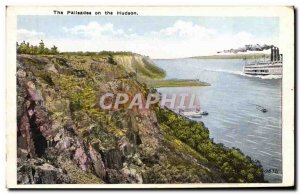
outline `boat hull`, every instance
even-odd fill
[[[282,63],[280,62],[276,62],[278,63],[260,63],[245,65],[244,68],[244,74],[251,75],[265,76],[268,75],[282,75]]]

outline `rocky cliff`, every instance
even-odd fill
[[[169,112],[158,107],[143,111],[122,109],[115,111],[104,111],[99,108],[98,103],[100,95],[107,92],[113,93],[124,92],[130,95],[139,92],[145,94],[149,92],[145,84],[138,82],[133,75],[137,67],[143,76],[154,77],[164,77],[164,72],[153,64],[149,58],[138,55],[128,56],[108,56],[46,55],[26,55],[22,54],[17,56],[17,116],[18,170],[17,175],[19,184],[34,184],[43,183],[48,184],[79,183],[179,183],[226,182],[260,182],[264,180],[261,168],[250,159],[233,150],[233,159],[237,158],[237,165],[228,161],[223,169],[225,161],[216,161],[209,154],[215,154],[212,149],[217,149],[215,144],[209,139],[209,133],[203,124],[193,123],[177,118]],[[183,135],[178,133],[184,127],[189,127],[201,135],[193,137],[197,145],[185,139]],[[229,179],[230,174],[225,174],[228,170],[235,173],[237,178]],[[178,129],[169,123],[172,119],[178,123]],[[225,154],[232,150],[218,146]],[[202,141],[213,147],[200,147]],[[249,166],[241,167],[239,162],[245,163]],[[244,173],[243,177],[240,173]]]

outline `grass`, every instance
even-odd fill
[[[151,74],[155,74],[155,77],[160,78],[164,78],[166,76],[166,72],[162,69],[154,64],[149,62],[147,59],[144,58],[142,59],[144,64],[145,64],[146,69],[147,69],[151,72],[153,73]]]
[[[73,184],[103,184],[106,183],[95,175],[90,172],[86,172],[81,169],[71,161],[69,160],[61,160],[60,163],[61,167],[68,172],[68,175],[72,181]]]
[[[146,82],[148,87],[158,88],[161,87],[184,87],[201,86],[209,86],[209,84],[204,82],[202,82],[196,79],[171,79],[167,80],[151,80],[147,82]]]
[[[165,77],[166,75],[165,71],[160,68],[157,66],[153,64],[146,62],[148,63],[143,62],[145,63],[144,65],[137,63],[135,63],[134,67],[138,72],[140,74],[146,77],[153,79],[161,79]]]

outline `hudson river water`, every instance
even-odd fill
[[[196,120],[203,121],[210,131],[210,136],[217,143],[222,143],[226,146],[239,148],[244,154],[248,155],[253,159],[259,160],[265,170],[265,179],[271,182],[281,182],[282,178],[281,125],[281,79],[268,77],[263,78],[247,76],[242,73],[244,64],[243,60],[235,59],[228,59],[224,60],[216,59],[174,59],[170,60],[155,60],[155,64],[167,71],[167,79],[198,79],[210,83],[212,86],[202,87],[188,87],[166,88],[159,88],[158,90],[163,93],[193,93],[198,95],[201,109],[206,111],[210,114]],[[264,113],[258,110],[256,104],[268,108],[268,112]]]

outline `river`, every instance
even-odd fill
[[[281,140],[282,135],[281,126],[281,78],[247,76],[242,74],[244,61],[240,59],[172,59],[170,60],[154,60],[156,64],[167,72],[167,79],[198,79],[210,83],[212,86],[198,87],[181,87],[159,88],[158,90],[163,93],[192,93],[197,95],[199,99],[201,109],[206,111],[210,114],[197,119],[204,122],[210,131],[210,136],[217,143],[222,143],[226,146],[239,148],[244,154],[248,155],[253,159],[259,160],[265,170],[265,179],[273,183],[282,181],[282,163]],[[256,105],[260,105],[268,109],[268,112],[264,113],[258,110]]]

